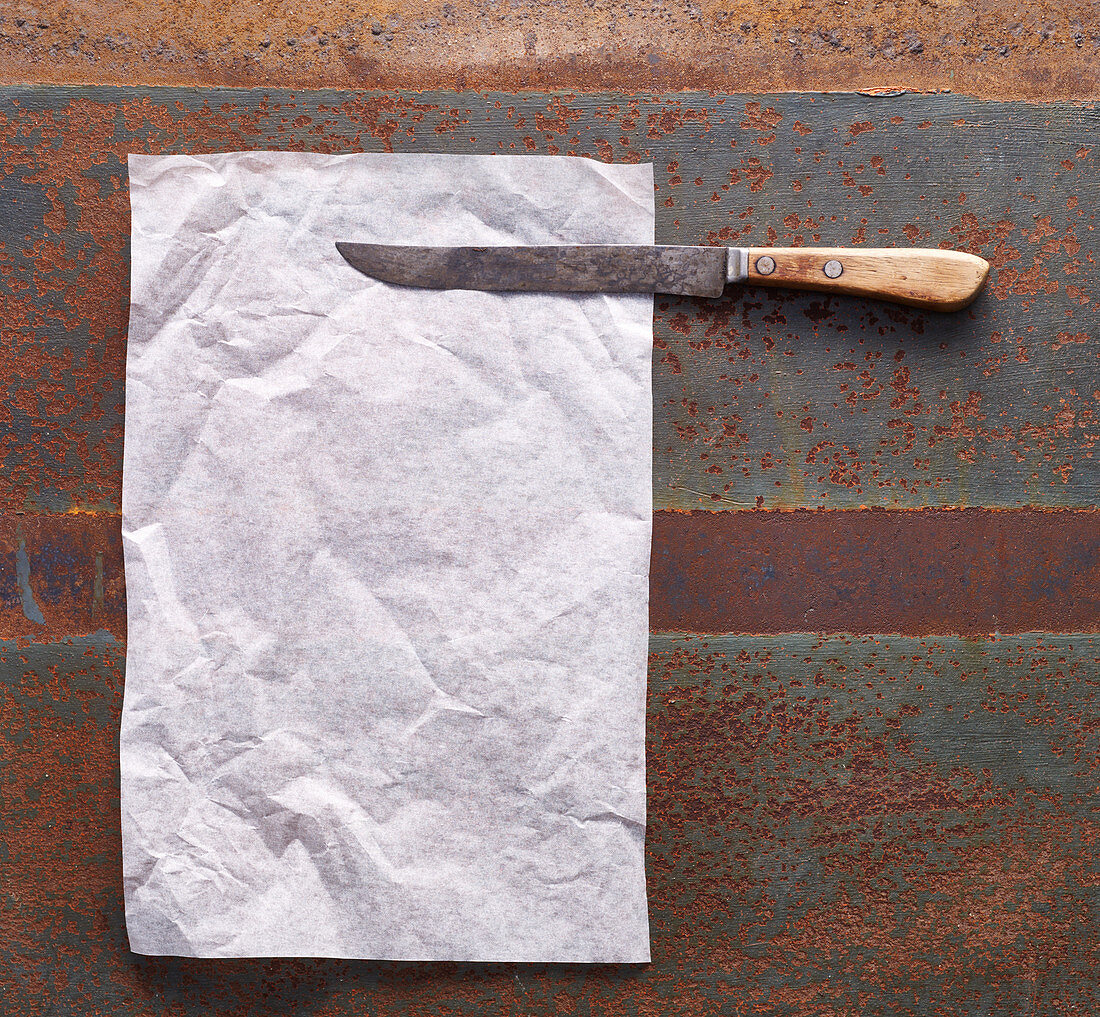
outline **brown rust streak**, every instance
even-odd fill
[[[903,511],[655,512],[651,581],[651,628],[656,631],[774,633],[798,631],[880,633],[1100,632],[1100,510],[966,510]],[[0,570],[7,579],[0,587],[0,638],[63,639],[105,630],[121,640],[125,638],[125,596],[118,515],[69,514],[0,516]],[[24,581],[17,580],[16,555],[24,555]]]
[[[946,89],[994,98],[1077,99],[1100,94],[1100,9],[1085,4],[1049,12],[1003,0],[914,4],[896,0],[876,5],[872,15],[863,6],[774,0],[748,7],[707,0],[652,9],[619,2],[594,6],[575,0],[523,4],[428,2],[378,3],[353,0],[291,9],[276,0],[224,5],[205,0],[181,5],[124,4],[115,0],[52,0],[30,7],[21,0],[1,0],[0,5],[0,82],[234,85],[274,84],[293,87],[628,90],[725,90],[755,92],[798,90]]]
[[[887,633],[1092,632],[1100,629],[1100,511],[981,510],[928,511],[662,512],[655,513],[650,598],[651,628],[656,631],[777,633],[801,631]]]

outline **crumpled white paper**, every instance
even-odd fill
[[[651,166],[606,165],[576,158],[257,153],[129,158],[133,227],[123,506],[129,633],[120,749],[126,924],[134,952],[201,956],[312,955],[396,959],[640,962],[650,958],[644,874],[644,726],[651,487],[651,297],[624,295],[497,294],[398,288],[367,279],[340,259],[334,240],[435,244],[652,243],[654,215]]]

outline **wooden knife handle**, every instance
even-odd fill
[[[990,266],[984,259],[967,253],[934,249],[797,248],[753,248],[749,250],[747,284],[773,286],[866,296],[912,306],[942,311],[953,311],[967,306],[974,300],[987,278]]]

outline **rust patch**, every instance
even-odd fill
[[[751,1000],[751,1012],[860,1014],[879,1006],[898,1013],[921,1014],[926,993],[933,1010],[980,1011],[994,994],[1006,1007],[1072,1014],[1075,998],[1092,998],[1091,937],[1080,935],[1077,914],[1097,883],[1091,855],[1100,827],[1076,802],[1094,799],[1095,755],[1086,748],[1095,732],[1097,642],[1084,637],[1033,636],[975,641],[928,637],[658,637],[651,658],[650,888],[658,901],[690,884],[692,905],[670,954],[684,967],[734,973],[739,1004]],[[1059,989],[1015,966],[1037,943]],[[1049,1002],[1028,1002],[1029,991]]]
[[[837,632],[964,633],[1100,630],[1100,511],[968,510],[946,511],[656,512],[654,521],[650,601],[652,629],[694,632]],[[41,642],[104,631],[125,639],[125,596],[120,528],[117,515],[69,514],[0,517],[0,638],[21,637]]]
[[[1038,630],[1064,632],[1100,630],[1100,511],[973,510],[896,512],[869,510],[813,512],[659,512],[655,513],[650,594],[651,627],[657,631],[770,633],[804,631],[882,633],[1005,633]]]
[[[952,90],[995,98],[1074,99],[1096,95],[1100,85],[1100,15],[1089,5],[1062,11],[1022,10],[1007,0],[989,0],[981,4],[914,5],[894,2],[868,16],[864,8],[788,2],[735,10],[715,0],[663,9],[660,17],[620,1],[594,7],[581,2],[504,6],[485,0],[471,4],[344,1],[324,7],[290,8],[276,0],[257,0],[246,11],[201,0],[182,6],[127,6],[63,2],[35,9],[13,0],[0,3],[0,75],[8,82],[201,85],[478,90],[576,89],[590,91],[714,91],[857,90],[884,96],[897,89]]]

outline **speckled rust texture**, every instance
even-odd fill
[[[298,87],[504,89],[779,91],[783,90],[946,89],[997,98],[1078,99],[1100,94],[1100,13],[1094,4],[1027,6],[1011,0],[946,0],[857,2],[774,0],[735,4],[722,0],[671,3],[571,0],[551,2],[343,0],[297,5],[268,0],[247,2],[124,3],[119,0],[0,0],[0,80],[63,83],[231,85],[273,84]]]
[[[0,737],[3,908],[0,912],[0,969],[6,1015],[389,1015],[802,1015],[1089,1015],[1097,1007],[1097,924],[1100,920],[1100,821],[1096,807],[1100,648],[1095,637],[1038,635],[987,639],[791,635],[653,638],[648,721],[649,803],[647,858],[654,958],[649,966],[410,965],[316,960],[184,961],[137,958],[127,950],[121,900],[115,741],[122,689],[123,648],[106,635],[51,645],[0,643],[4,711]]]
[[[526,22],[515,82],[685,82],[763,90],[743,69],[768,48],[773,82],[850,68],[853,81],[912,72],[915,86],[957,69],[1001,95],[1081,96],[1096,74],[1090,12],[997,22],[1003,6],[803,10],[638,9],[609,20],[607,48],[570,62],[568,4],[550,35],[533,7],[485,7],[489,28],[448,7],[414,25],[408,12],[333,7],[274,16],[260,5],[231,37],[223,10],[188,7],[136,14],[98,4],[89,19],[75,6],[0,11],[0,73],[164,76],[345,75],[377,84],[422,71],[415,85],[468,83],[467,93],[9,87],[0,96],[0,641],[0,1011],[18,1016],[111,1014],[636,1015],[1093,1014],[1100,1006],[1100,831],[1097,609],[1100,363],[1096,319],[1097,112],[1093,105],[982,102],[947,96],[479,93],[491,27]],[[646,968],[422,965],[303,961],[176,962],[129,955],[123,922],[118,834],[117,733],[126,652],[120,504],[128,255],[127,152],[211,152],[242,148],[529,153],[654,162],[659,242],[954,246],[993,261],[989,292],[967,312],[943,317],[866,301],[737,288],[720,300],[655,301],[653,625],[650,649],[648,864],[654,962]],[[637,42],[643,19],[669,40],[694,23],[730,44],[678,56]],[[413,47],[436,36],[454,45],[453,61],[428,63]],[[788,43],[774,29],[818,17]],[[371,17],[343,37],[331,26]]]
[[[659,298],[655,306],[654,499],[658,508],[1014,506],[1090,507],[1100,486],[1100,461],[1094,449],[1100,429],[1100,345],[1096,340],[1099,111],[1092,107],[981,103],[948,96],[869,97],[840,95],[622,97],[386,94],[10,89],[0,104],[0,209],[0,282],[5,334],[0,353],[10,396],[0,407],[0,507],[35,510],[116,510],[119,504],[128,224],[125,153],[277,149],[531,153],[654,162],[659,242],[698,243],[951,246],[983,255],[994,264],[986,294],[966,312],[942,315],[863,300],[738,287],[716,300]]]

